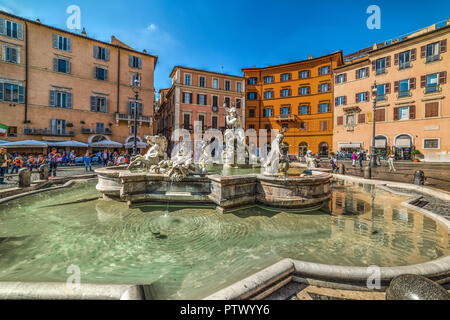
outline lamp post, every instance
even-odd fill
[[[373,103],[373,128],[372,147],[370,161],[370,167],[376,167],[377,165],[375,149],[375,131],[376,119],[375,115],[376,111],[377,91],[377,85],[375,80],[374,83],[372,87]]]
[[[140,86],[140,82],[138,78],[137,77],[134,81],[132,89],[135,95],[134,117],[134,140],[133,151],[133,155],[137,155],[137,121],[138,105]]]

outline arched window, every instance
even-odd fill
[[[94,136],[92,139],[92,143],[94,143],[106,140],[108,139],[104,136],[98,135],[99,136]]]
[[[319,155],[321,156],[325,156],[327,157],[329,152],[329,148],[328,143],[324,142],[323,142],[319,144]]]

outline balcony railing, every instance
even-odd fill
[[[409,97],[410,95],[410,91],[408,90],[402,90],[404,91],[399,91],[398,96],[400,98],[405,97]]]
[[[23,129],[23,133],[27,135],[36,135],[55,136],[60,136],[71,137],[75,136],[75,132],[73,131],[62,131],[64,132],[52,131],[51,129],[43,128],[45,129],[27,128],[26,127]]]
[[[116,119],[119,120],[130,121],[134,121],[134,115],[132,114],[122,114],[118,113],[120,114],[116,114]],[[137,117],[137,121],[142,122],[146,122],[151,123],[151,118],[153,117],[147,116],[138,115]]]
[[[437,55],[427,56],[426,59],[426,63],[427,63],[439,60],[440,59],[440,55],[438,53]]]
[[[380,95],[377,95],[376,100],[378,101],[382,101],[386,100],[386,95],[384,94]]]
[[[399,65],[399,70],[409,68],[411,65],[410,61],[406,61],[408,62],[400,62]]]
[[[437,84],[427,84],[425,91],[425,93],[429,93],[438,92],[439,90],[439,85]]]
[[[376,69],[376,75],[384,74],[386,73],[386,69],[384,68],[378,68],[380,69]]]
[[[276,121],[293,121],[297,120],[297,115],[295,114],[289,113],[291,114],[284,114],[276,115],[275,118]]]
[[[94,132],[95,131],[91,128],[86,128],[82,127],[81,129],[81,133],[84,134],[93,134]]]

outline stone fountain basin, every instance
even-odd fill
[[[130,206],[137,203],[153,202],[188,203],[213,203],[217,205],[217,209],[222,212],[248,205],[262,204],[268,206],[287,209],[306,208],[321,205],[331,196],[331,185],[332,175],[328,173],[313,172],[313,175],[304,177],[294,176],[267,176],[259,174],[247,174],[231,176],[209,175],[203,177],[196,175],[189,176],[179,182],[173,182],[165,175],[142,172],[131,172],[124,166],[95,169],[98,176],[97,190],[103,193],[104,197],[127,202]]]

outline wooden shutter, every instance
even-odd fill
[[[398,54],[394,54],[394,65],[398,65],[399,63],[399,54],[397,53]]]
[[[438,110],[439,104],[438,102],[434,102],[432,103],[426,103],[425,106],[425,117],[434,117],[438,116]]]
[[[53,34],[52,37],[52,47],[58,49],[58,36],[57,34]]]
[[[440,53],[445,53],[446,51],[447,44],[447,40],[445,39],[443,40],[441,40],[440,43]]]
[[[110,55],[109,48],[105,48],[105,60],[108,61],[110,60]]]
[[[3,35],[6,33],[5,23],[5,19],[0,17],[0,34]]]
[[[410,107],[409,105],[409,119],[415,119],[415,113],[416,115],[415,109],[415,105],[411,105]]]
[[[338,76],[336,74],[335,79],[335,83],[338,83]]]
[[[288,95],[291,96],[292,95],[291,88],[289,88],[288,91]]]
[[[66,94],[67,100],[67,108],[71,108],[70,109],[72,108],[72,93],[68,93]]]
[[[369,92],[367,92],[369,91],[365,92],[365,101],[368,101],[369,99]]]
[[[2,82],[0,82],[0,101],[3,101],[4,99],[4,83]],[[0,22],[1,24],[1,20]]]
[[[71,38],[67,38],[67,43],[68,47],[67,48],[68,52],[72,52],[72,42]]]
[[[99,46],[95,45],[93,47],[93,52],[94,58],[98,59],[99,57],[99,50],[100,50]]]
[[[18,102],[20,103],[24,103],[25,99],[25,87],[23,86],[19,86]],[[2,100],[1,97],[0,100]],[[1,91],[1,87],[0,89]],[[0,94],[1,96],[1,92]]]
[[[394,120],[399,120],[399,107],[395,107],[393,111],[395,113],[393,114]]]
[[[71,64],[70,60],[65,61],[67,62],[66,67],[66,73],[70,74],[71,72]]]
[[[50,90],[49,99],[49,105],[51,106],[55,106],[56,104],[56,91],[54,90]]]
[[[366,77],[370,76],[369,75],[369,67],[366,67]]]
[[[133,56],[131,55],[129,55],[129,66],[132,67],[133,67]]]
[[[391,56],[387,56],[385,60],[386,64],[386,68],[391,66]]]
[[[280,97],[283,97],[283,89],[280,89]]]
[[[200,94],[197,94],[197,104],[200,104]]]
[[[356,93],[355,96],[355,101],[356,103],[360,102],[359,97],[359,93]]]
[[[359,70],[357,70],[359,69],[355,70],[355,79],[359,79]]]
[[[416,52],[417,52],[416,48],[412,49],[411,49],[410,53],[410,57],[411,61],[415,61],[416,59]]]
[[[363,112],[362,114],[358,114],[358,123],[365,123],[365,115]]]
[[[444,72],[440,72],[439,75],[439,84],[446,84],[447,78],[447,71],[442,71]]]
[[[348,74],[344,73],[344,80],[342,81],[346,82],[347,80],[347,75]]]
[[[426,56],[426,46],[421,46],[421,58],[425,58]]]
[[[103,112],[106,113],[107,113],[108,109],[108,100],[105,96],[104,101],[104,105]]]
[[[346,105],[347,103],[347,96],[344,96],[343,99],[343,104]],[[329,109],[328,111],[330,111]]]
[[[374,71],[375,73],[376,69],[376,60],[375,60],[373,61],[372,62],[372,71]]]
[[[17,32],[18,38],[19,40],[23,40],[23,25],[19,23],[17,25]]]
[[[394,92],[398,92],[399,90],[399,81],[395,81],[394,84]]]
[[[57,72],[58,70],[58,60],[59,59],[55,58],[53,60],[53,71]]]
[[[92,112],[95,112],[96,110],[96,96],[91,96],[90,99],[90,108]],[[129,112],[131,115],[130,109],[129,107]]]
[[[322,75],[321,68],[320,66],[318,69],[318,75],[321,76]]]
[[[108,70],[106,69],[104,70],[105,78],[105,79],[103,80],[108,81]]]
[[[425,88],[426,86],[426,76],[424,75],[422,75],[420,79],[422,80],[420,80],[421,84],[421,88]]]
[[[414,77],[415,78],[411,78],[410,77],[409,82],[410,89],[416,89],[416,78]]]
[[[142,69],[142,58],[138,58],[138,68],[141,69]]]
[[[385,92],[386,94],[390,94],[391,92],[391,85],[390,83],[386,83],[385,86]]]
[[[307,88],[307,94],[309,95],[311,93],[311,89],[309,85]]]
[[[182,92],[182,103],[185,103],[185,94],[186,93]]]
[[[311,72],[309,69],[307,72],[307,77],[310,78],[311,78]]]
[[[343,125],[343,116],[338,116],[337,119],[337,125]]]
[[[338,104],[338,97],[336,97],[335,100],[335,106],[339,105]]]
[[[94,67],[94,78],[97,79],[98,79],[98,67]]]

